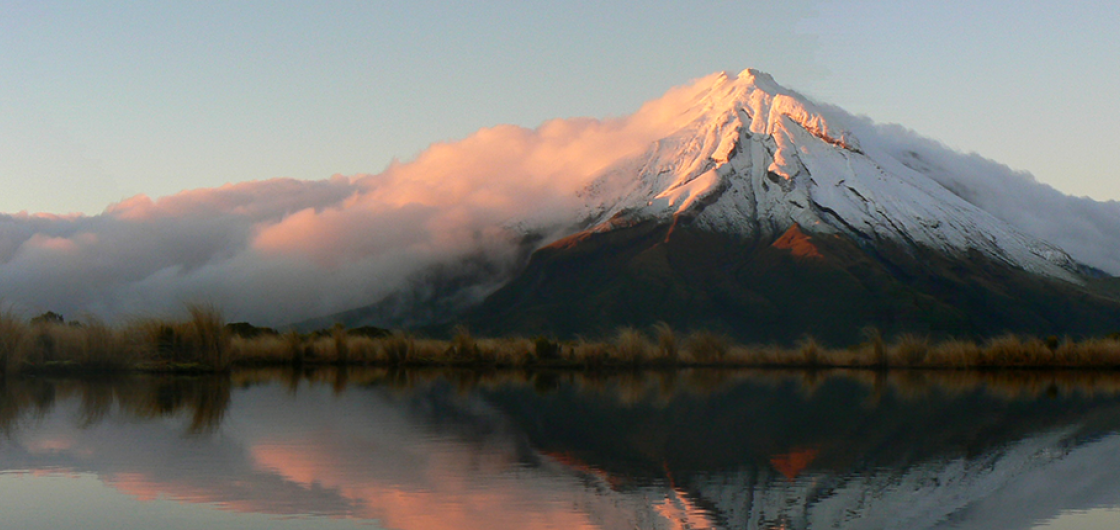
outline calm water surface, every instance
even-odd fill
[[[701,371],[585,377],[567,373],[396,372],[373,370],[243,371],[222,377],[134,377],[107,379],[11,378],[0,383],[0,529],[198,528],[577,529],[882,529],[1097,529],[1120,527],[1120,376],[1104,374],[802,373]]]

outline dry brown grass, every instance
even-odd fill
[[[1059,366],[1070,367],[1120,368],[1120,338],[1091,338],[1078,342],[1067,341],[1059,346],[1054,353],[1055,361]]]
[[[230,339],[230,355],[232,362],[257,364],[275,362],[282,359],[288,360],[290,349],[286,336],[269,336],[247,338],[235,336]]]
[[[887,349],[880,331],[874,327],[868,327],[861,331],[867,341],[866,345],[870,350],[871,365],[883,368],[889,366],[889,359]]]
[[[573,348],[573,353],[572,358],[577,364],[587,368],[594,368],[601,367],[608,363],[610,356],[610,351],[606,343],[590,341],[580,338]]]
[[[930,350],[930,340],[926,337],[910,334],[903,334],[896,338],[888,348],[884,358],[875,357],[872,361],[874,365],[882,367],[892,366],[911,367],[918,367],[923,366]]]
[[[685,344],[685,350],[695,362],[703,364],[718,363],[724,359],[730,350],[731,342],[726,336],[707,331],[694,331],[687,338]]]
[[[977,360],[982,353],[982,348],[974,342],[959,340],[949,340],[935,345],[926,359],[925,366],[939,368],[967,368],[974,367]]]
[[[9,311],[0,315],[0,361],[8,372],[22,367],[60,369],[107,370],[121,370],[145,367],[153,369],[189,365],[197,369],[224,370],[231,364],[229,338],[224,331],[221,313],[209,306],[188,306],[189,319],[180,322],[155,319],[135,320],[116,329],[93,317],[86,317],[83,324],[39,320],[29,325]]]
[[[191,344],[189,348],[193,350],[196,362],[213,369],[220,370],[228,369],[230,360],[228,344],[230,338],[225,329],[225,320],[220,310],[215,306],[207,304],[189,304],[187,308],[189,315],[186,337]]]
[[[24,353],[22,347],[28,331],[27,324],[10,309],[0,310],[0,372],[8,374],[18,371],[23,362]]]
[[[645,364],[652,359],[651,352],[653,346],[649,339],[640,331],[632,327],[625,327],[618,330],[613,342],[614,350],[614,359],[619,363],[632,365]]]
[[[706,331],[693,331],[682,341],[667,324],[654,325],[652,335],[632,327],[621,328],[607,340],[557,341],[551,338],[478,338],[463,327],[456,328],[450,340],[417,337],[401,331],[380,337],[351,332],[341,326],[307,335],[291,331],[281,335],[229,336],[220,311],[211,306],[187,305],[188,318],[181,320],[148,319],[132,321],[116,329],[89,317],[82,326],[40,320],[30,325],[10,311],[0,312],[0,370],[9,374],[26,367],[175,370],[224,370],[233,365],[292,365],[319,364],[403,366],[549,367],[571,369],[708,366],[825,369],[834,368],[875,369],[898,368],[952,370],[1008,368],[1021,369],[1083,368],[1088,369],[1120,369],[1120,338],[1074,340],[1003,335],[978,343],[959,340],[935,342],[919,335],[901,335],[887,343],[876,329],[864,330],[865,342],[843,349],[830,349],[807,335],[792,348],[769,345],[736,345],[726,336]]]
[[[798,341],[797,355],[796,359],[802,365],[809,368],[817,368],[826,363],[824,348],[812,337],[806,337]]]
[[[655,335],[658,349],[657,353],[659,357],[670,363],[675,363],[679,361],[680,355],[680,349],[676,335],[672,328],[665,322],[658,322],[654,327]]]

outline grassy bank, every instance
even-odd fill
[[[920,369],[1120,369],[1120,336],[1078,340],[1005,335],[982,342],[955,340],[935,342],[917,335],[903,335],[887,341],[873,329],[865,332],[866,341],[846,348],[829,348],[808,337],[793,347],[737,344],[720,334],[704,331],[680,335],[664,324],[647,331],[624,327],[606,339],[559,341],[544,337],[479,338],[460,327],[450,340],[424,338],[398,332],[377,336],[353,334],[342,328],[305,335],[293,333],[261,335],[250,337],[234,336],[230,341],[230,356],[235,364],[259,365],[332,363],[383,366],[451,366],[550,367],[580,369],[614,369],[670,367],[731,367],[823,369],[830,368],[875,369],[905,368]]]
[[[1120,336],[1078,340],[1007,335],[981,342],[954,340],[934,342],[919,336],[907,335],[886,339],[873,329],[864,330],[864,342],[843,349],[829,348],[808,337],[794,347],[737,344],[719,334],[703,331],[681,335],[665,324],[649,330],[623,328],[607,339],[559,341],[548,338],[478,338],[462,327],[447,341],[370,328],[351,330],[339,327],[307,334],[279,332],[242,323],[226,325],[219,310],[206,306],[189,306],[187,318],[175,321],[156,319],[138,320],[114,327],[93,320],[78,324],[41,316],[27,322],[9,311],[0,313],[0,371],[9,374],[25,371],[223,371],[235,366],[339,364],[382,366],[445,366],[546,367],[589,370],[652,367],[689,367],[712,366],[769,368],[940,369],[1120,369]]]
[[[210,306],[192,305],[187,308],[188,317],[182,320],[140,319],[115,327],[96,320],[67,323],[51,312],[26,322],[9,310],[0,312],[0,371],[11,373],[29,370],[73,370],[110,372],[129,370],[168,371],[223,371],[231,366],[231,338],[220,311]]]

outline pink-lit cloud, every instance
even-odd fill
[[[231,184],[217,188],[190,190],[154,200],[141,194],[112,205],[96,216],[0,215],[0,299],[26,313],[54,310],[75,317],[87,312],[109,319],[180,310],[185,301],[209,300],[225,308],[229,318],[278,325],[368,304],[408,285],[411,277],[433,264],[451,264],[468,256],[484,256],[503,271],[517,255],[515,243],[521,235],[508,224],[522,219],[545,231],[571,223],[573,194],[609,164],[639,152],[688,121],[688,107],[704,90],[692,86],[676,89],[627,117],[601,120],[585,118],[550,121],[535,129],[506,125],[484,129],[460,141],[435,144],[411,162],[393,164],[381,173],[308,182],[282,179]]]
[[[133,315],[181,311],[184,301],[211,301],[224,308],[230,319],[278,325],[366,305],[416,285],[417,275],[436,265],[454,273],[464,259],[481,260],[490,276],[513,270],[524,229],[533,229],[546,241],[577,222],[577,193],[604,170],[649,149],[658,140],[688,124],[703,112],[714,76],[670,91],[629,116],[605,119],[582,118],[551,120],[534,129],[505,125],[484,129],[462,140],[435,144],[411,161],[392,164],[381,173],[312,181],[278,179],[191,190],[156,199],[139,195],[109,206],[99,215],[0,214],[0,300],[27,314],[51,310],[76,318],[87,312],[112,320]],[[953,152],[901,129],[881,127],[834,110],[870,151],[876,149],[900,160],[911,147],[929,154],[930,176],[991,213],[1066,249],[1076,258],[1114,274],[1120,271],[1120,205],[1069,197],[989,160]],[[491,277],[469,293],[479,297],[498,285],[501,277]]]

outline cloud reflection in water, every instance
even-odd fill
[[[371,521],[389,528],[941,528],[1029,528],[1068,510],[1120,506],[1120,400],[1112,383],[1098,377],[1086,388],[1047,374],[1030,374],[1017,383],[907,375],[848,377],[711,373],[625,375],[588,379],[569,374],[531,375],[510,373],[492,379],[465,373],[322,372],[305,378],[277,373],[237,373],[231,379],[130,378],[106,381],[13,379],[0,386],[0,471],[90,474],[139,501],[167,498],[236,512],[309,517],[308,526],[338,518]]]

